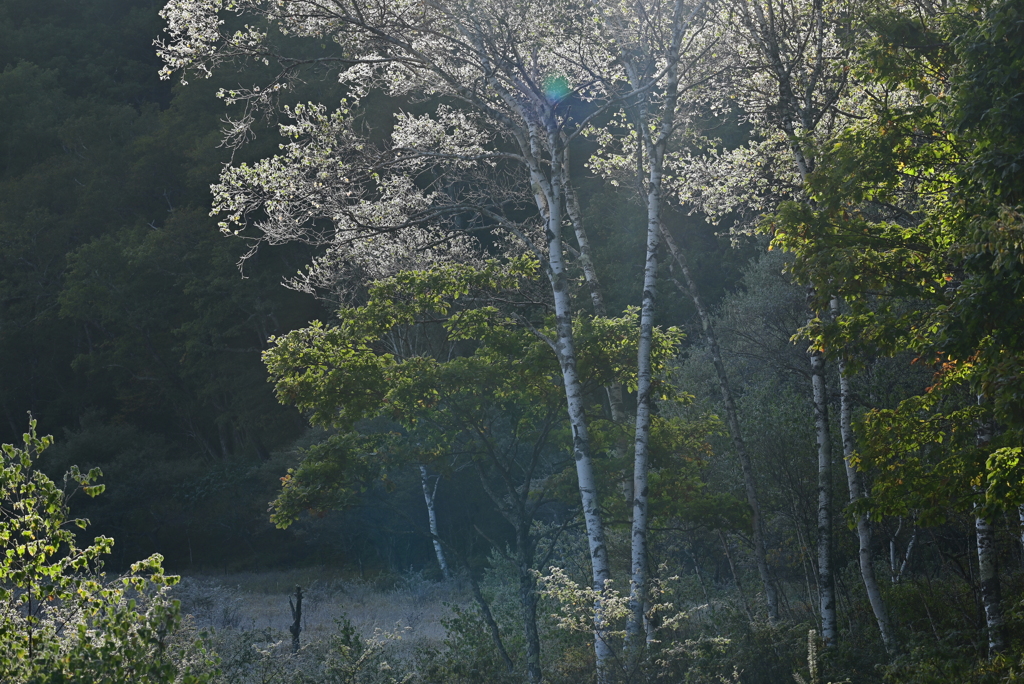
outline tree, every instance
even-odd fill
[[[304,505],[342,504],[360,469],[380,475],[402,463],[427,463],[436,469],[475,468],[482,488],[513,530],[510,558],[518,573],[526,648],[526,671],[531,682],[541,681],[539,634],[537,630],[536,567],[544,568],[554,546],[539,548],[544,536],[533,524],[552,502],[565,462],[559,455],[570,442],[562,416],[557,360],[547,345],[492,303],[519,301],[520,317],[536,306],[522,297],[536,273],[536,263],[525,257],[504,266],[492,261],[481,269],[457,266],[402,273],[373,285],[367,305],[340,311],[341,325],[329,328],[317,325],[279,338],[265,356],[280,399],[312,412],[314,423],[341,429],[331,452],[328,447],[287,476],[275,517],[279,524],[288,524]],[[589,387],[615,382],[636,386],[630,357],[636,349],[636,313],[617,319],[577,319],[581,375]],[[442,323],[447,341],[475,345],[471,354],[398,356],[381,350],[381,343],[398,328],[421,325]],[[653,360],[660,370],[679,344],[679,333],[655,330]],[[482,611],[491,626],[497,648],[504,653],[498,630],[481,599]],[[375,427],[371,419],[391,424],[390,428]],[[659,384],[657,391],[670,394],[670,388]],[[560,532],[571,518],[554,526]]]
[[[40,455],[53,442],[51,437],[37,437],[35,420],[31,420],[21,448],[2,444],[0,480],[0,543],[5,552],[0,561],[0,662],[6,681],[15,683],[82,681],[113,683],[131,680],[148,683],[181,682],[196,684],[210,680],[210,675],[193,672],[190,665],[181,666],[182,645],[170,642],[180,618],[178,602],[170,600],[166,591],[178,578],[163,575],[158,554],[134,564],[129,574],[111,582],[98,573],[102,556],[111,551],[113,540],[98,536],[90,546],[79,548],[73,527],[85,529],[89,521],[70,518],[68,500],[77,489],[92,497],[101,493],[104,487],[95,483],[99,470],[84,474],[74,467],[66,474],[63,489],[36,468]]]
[[[821,143],[858,113],[861,103],[851,85],[847,60],[852,48],[848,33],[852,8],[843,3],[804,2],[786,3],[741,0],[731,4],[733,10],[727,16],[736,20],[728,43],[736,56],[736,103],[754,129],[755,139],[749,144],[727,151],[712,149],[700,159],[690,154],[686,166],[681,166],[681,194],[715,217],[724,218],[730,211],[739,211],[748,221],[784,201],[814,203],[805,190],[809,175],[814,172]],[[827,645],[833,643],[837,635],[832,553],[831,486],[832,449],[825,370],[827,347],[812,343],[809,350],[819,450],[818,563],[822,582],[821,595],[822,637]],[[895,643],[890,622],[870,562],[862,564],[862,577],[886,648],[892,650]],[[824,290],[808,291],[812,309],[808,326],[826,316],[833,290],[820,283]],[[870,549],[869,526],[858,527],[863,549]],[[840,392],[841,417],[849,414],[848,392]],[[857,497],[856,477],[848,479],[851,498]],[[729,180],[717,184],[713,179],[724,174]]]
[[[604,153],[593,165],[606,173],[633,174],[647,211],[647,228],[637,366],[638,376],[631,496],[631,553],[630,616],[627,641],[628,657],[635,662],[640,655],[650,577],[648,541],[649,513],[650,440],[654,403],[651,353],[656,312],[659,246],[665,230],[663,219],[666,202],[664,183],[669,145],[687,125],[693,125],[700,110],[682,103],[688,99],[694,100],[720,67],[712,54],[718,38],[712,33],[706,10],[707,2],[687,3],[679,1],[671,4],[656,2],[624,7],[607,7],[601,11],[598,37],[611,45],[614,69],[611,73],[596,72],[610,100],[622,104],[621,121],[625,132],[617,136],[609,128],[597,133]]]
[[[242,141],[256,111],[273,106],[306,68],[341,67],[340,79],[349,89],[349,100],[334,114],[315,106],[287,109],[297,123],[281,130],[293,140],[281,155],[254,165],[225,169],[214,209],[227,215],[225,230],[241,230],[253,219],[266,241],[302,240],[331,245],[337,263],[354,249],[366,253],[369,236],[384,244],[420,225],[434,228],[421,247],[465,228],[497,227],[518,238],[521,247],[538,259],[549,282],[556,325],[548,342],[558,357],[572,433],[578,484],[588,534],[594,586],[599,591],[611,576],[593,466],[584,392],[577,368],[568,260],[571,251],[563,234],[569,194],[568,145],[580,129],[571,94],[586,96],[590,75],[580,68],[605,52],[588,39],[591,7],[527,0],[505,3],[450,2],[384,3],[370,7],[348,0],[317,3],[301,0],[272,5],[247,0],[229,6],[234,15],[254,17],[255,25],[228,31],[218,14],[223,5],[205,0],[172,0],[161,13],[168,22],[169,41],[160,44],[167,77],[175,70],[204,74],[228,60],[247,58],[280,63],[280,75],[261,87],[222,91],[227,101],[245,106],[231,136]],[[400,115],[389,138],[380,148],[370,145],[352,125],[351,109],[362,95],[375,89],[394,96],[429,99],[435,116]],[[278,32],[313,40],[315,55],[281,52]],[[595,640],[599,673],[611,657],[599,635]],[[266,20],[273,30],[255,28]],[[602,629],[599,609],[594,628]]]
[[[782,205],[776,221],[778,244],[797,253],[794,272],[807,283],[825,283],[848,304],[834,323],[813,328],[814,339],[844,351],[851,364],[863,353],[894,354],[909,347],[936,370],[933,385],[893,410],[870,412],[864,420],[863,464],[882,466],[871,493],[878,512],[906,511],[911,501],[921,508],[925,524],[941,520],[947,507],[974,511],[982,595],[992,654],[1005,648],[992,523],[994,511],[1020,503],[1011,494],[1021,426],[1019,417],[1020,335],[1015,321],[1022,307],[1017,285],[1022,277],[1019,243],[1005,238],[1020,225],[1016,157],[1021,150],[1019,124],[1006,113],[1018,95],[1012,75],[1022,59],[1018,3],[1009,2],[919,13],[887,9],[870,16],[867,25],[873,35],[864,48],[862,78],[873,92],[865,117],[834,136],[807,183],[814,204]]]

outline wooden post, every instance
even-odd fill
[[[296,598],[294,604],[289,596],[289,604],[292,613],[293,623],[289,628],[292,638],[292,647],[293,653],[297,652],[300,647],[300,640],[302,609],[302,602],[303,594],[300,586],[296,586],[294,597]]]

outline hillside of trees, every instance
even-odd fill
[[[4,446],[0,581],[0,665],[24,661],[24,682],[49,669],[96,681],[106,662],[134,663],[102,676],[150,681],[247,681],[188,638],[162,569],[184,574],[327,567],[356,578],[416,576],[468,585],[472,608],[453,607],[444,645],[385,667],[383,647],[342,625],[336,639],[307,651],[309,671],[275,675],[296,681],[423,682],[1016,682],[1024,675],[1024,123],[1024,1],[643,0],[626,4],[553,0],[170,0],[5,0],[0,6],[0,437]]]

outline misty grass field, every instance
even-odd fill
[[[400,633],[406,640],[422,642],[440,642],[446,634],[440,621],[448,611],[447,605],[468,605],[471,601],[467,587],[457,579],[449,582],[433,582],[415,573],[399,576],[387,575],[375,579],[343,578],[328,569],[311,568],[283,571],[235,573],[224,575],[184,575],[174,594],[182,603],[182,613],[191,616],[197,628],[220,630],[286,630],[292,622],[289,600],[298,585],[303,590],[302,633],[304,640],[315,640],[335,630],[335,621],[346,617],[363,638],[370,638],[378,631]]]
[[[443,620],[454,608],[467,606],[471,600],[468,589],[460,579],[444,582],[429,581],[420,574],[384,575],[371,579],[344,577],[327,568],[309,568],[281,571],[236,573],[220,575],[190,574],[183,577],[172,593],[180,601],[186,634],[203,638],[220,660],[218,682],[236,684],[283,682],[380,682],[403,681],[416,666],[417,653],[442,650],[446,634]],[[289,601],[298,585],[303,591],[301,649],[293,654],[289,629],[293,620]],[[352,628],[360,645],[350,653],[338,644],[356,644],[346,632]]]

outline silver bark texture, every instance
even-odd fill
[[[1001,593],[997,559],[998,553],[994,528],[989,521],[979,515],[975,521],[979,570],[979,581],[988,634],[989,656],[993,656],[1004,650],[1006,646],[1005,624],[1001,606]]]
[[[573,439],[573,452],[592,567],[593,587],[602,592],[611,576],[598,497],[597,485],[592,464],[583,390],[577,371],[575,346],[572,329],[573,313],[567,275],[563,257],[562,223],[565,198],[563,194],[564,160],[561,154],[562,145],[556,126],[552,125],[546,135],[550,156],[550,183],[541,170],[539,160],[532,160],[531,176],[543,189],[537,206],[546,221],[546,236],[548,244],[548,275],[553,295],[556,328],[555,351],[561,369]],[[609,667],[614,656],[605,634],[606,626],[602,608],[599,603],[595,608],[595,654],[599,682],[607,681]],[[539,138],[538,131],[531,134]]]
[[[976,517],[975,522],[980,591],[988,635],[989,656],[992,657],[1006,649],[1005,623],[1001,605],[1001,589],[998,571],[998,550],[994,526],[981,509],[981,504],[975,504]],[[977,427],[976,444],[981,447],[988,445],[992,438],[995,427],[990,416],[984,416]],[[978,404],[982,406],[985,402],[984,395],[978,395]]]
[[[429,529],[435,553],[444,580],[451,580],[451,573],[439,538],[435,504],[434,504],[438,479],[433,486],[430,485],[428,472],[426,466],[420,465],[419,467],[424,498],[428,514]]]
[[[631,542],[631,569],[630,614],[627,630],[631,656],[639,654],[649,578],[648,557],[648,478],[650,467],[649,448],[652,406],[652,371],[651,356],[657,293],[656,289],[658,260],[657,255],[660,236],[660,169],[656,170],[652,162],[651,181],[648,198],[648,223],[646,256],[638,354],[638,383],[635,431]]]
[[[627,625],[627,669],[634,671],[642,649],[650,577],[648,546],[648,477],[650,469],[649,445],[653,402],[652,392],[653,374],[651,357],[657,298],[658,253],[662,230],[664,167],[669,141],[677,126],[682,66],[680,62],[684,36],[688,33],[692,20],[705,5],[703,1],[688,9],[682,0],[676,0],[673,7],[670,40],[662,56],[666,61],[664,86],[660,103],[651,97],[649,77],[643,76],[643,63],[654,56],[657,51],[641,56],[626,49],[620,56],[628,80],[632,89],[639,94],[633,107],[626,107],[637,132],[638,161],[646,157],[647,169],[646,195],[647,227],[644,274],[637,364],[638,382],[634,443],[634,466],[632,500],[630,609]]]
[[[818,486],[817,539],[821,632],[822,639],[826,647],[834,645],[837,637],[836,605],[832,561],[831,479],[832,461],[831,439],[828,412],[826,380],[824,372],[825,358],[821,349],[811,349],[810,357],[813,395],[818,447]]]
[[[856,526],[859,544],[858,557],[862,580],[886,650],[890,654],[895,652],[897,646],[890,619],[876,578],[871,547],[872,531],[870,519],[865,512],[856,517]],[[855,504],[866,496],[860,474],[852,462],[855,449],[855,441],[852,423],[852,398],[845,360],[840,355],[838,361],[840,388],[840,426],[850,503]],[[834,297],[831,302],[832,312],[834,316],[839,314],[839,301]]]

